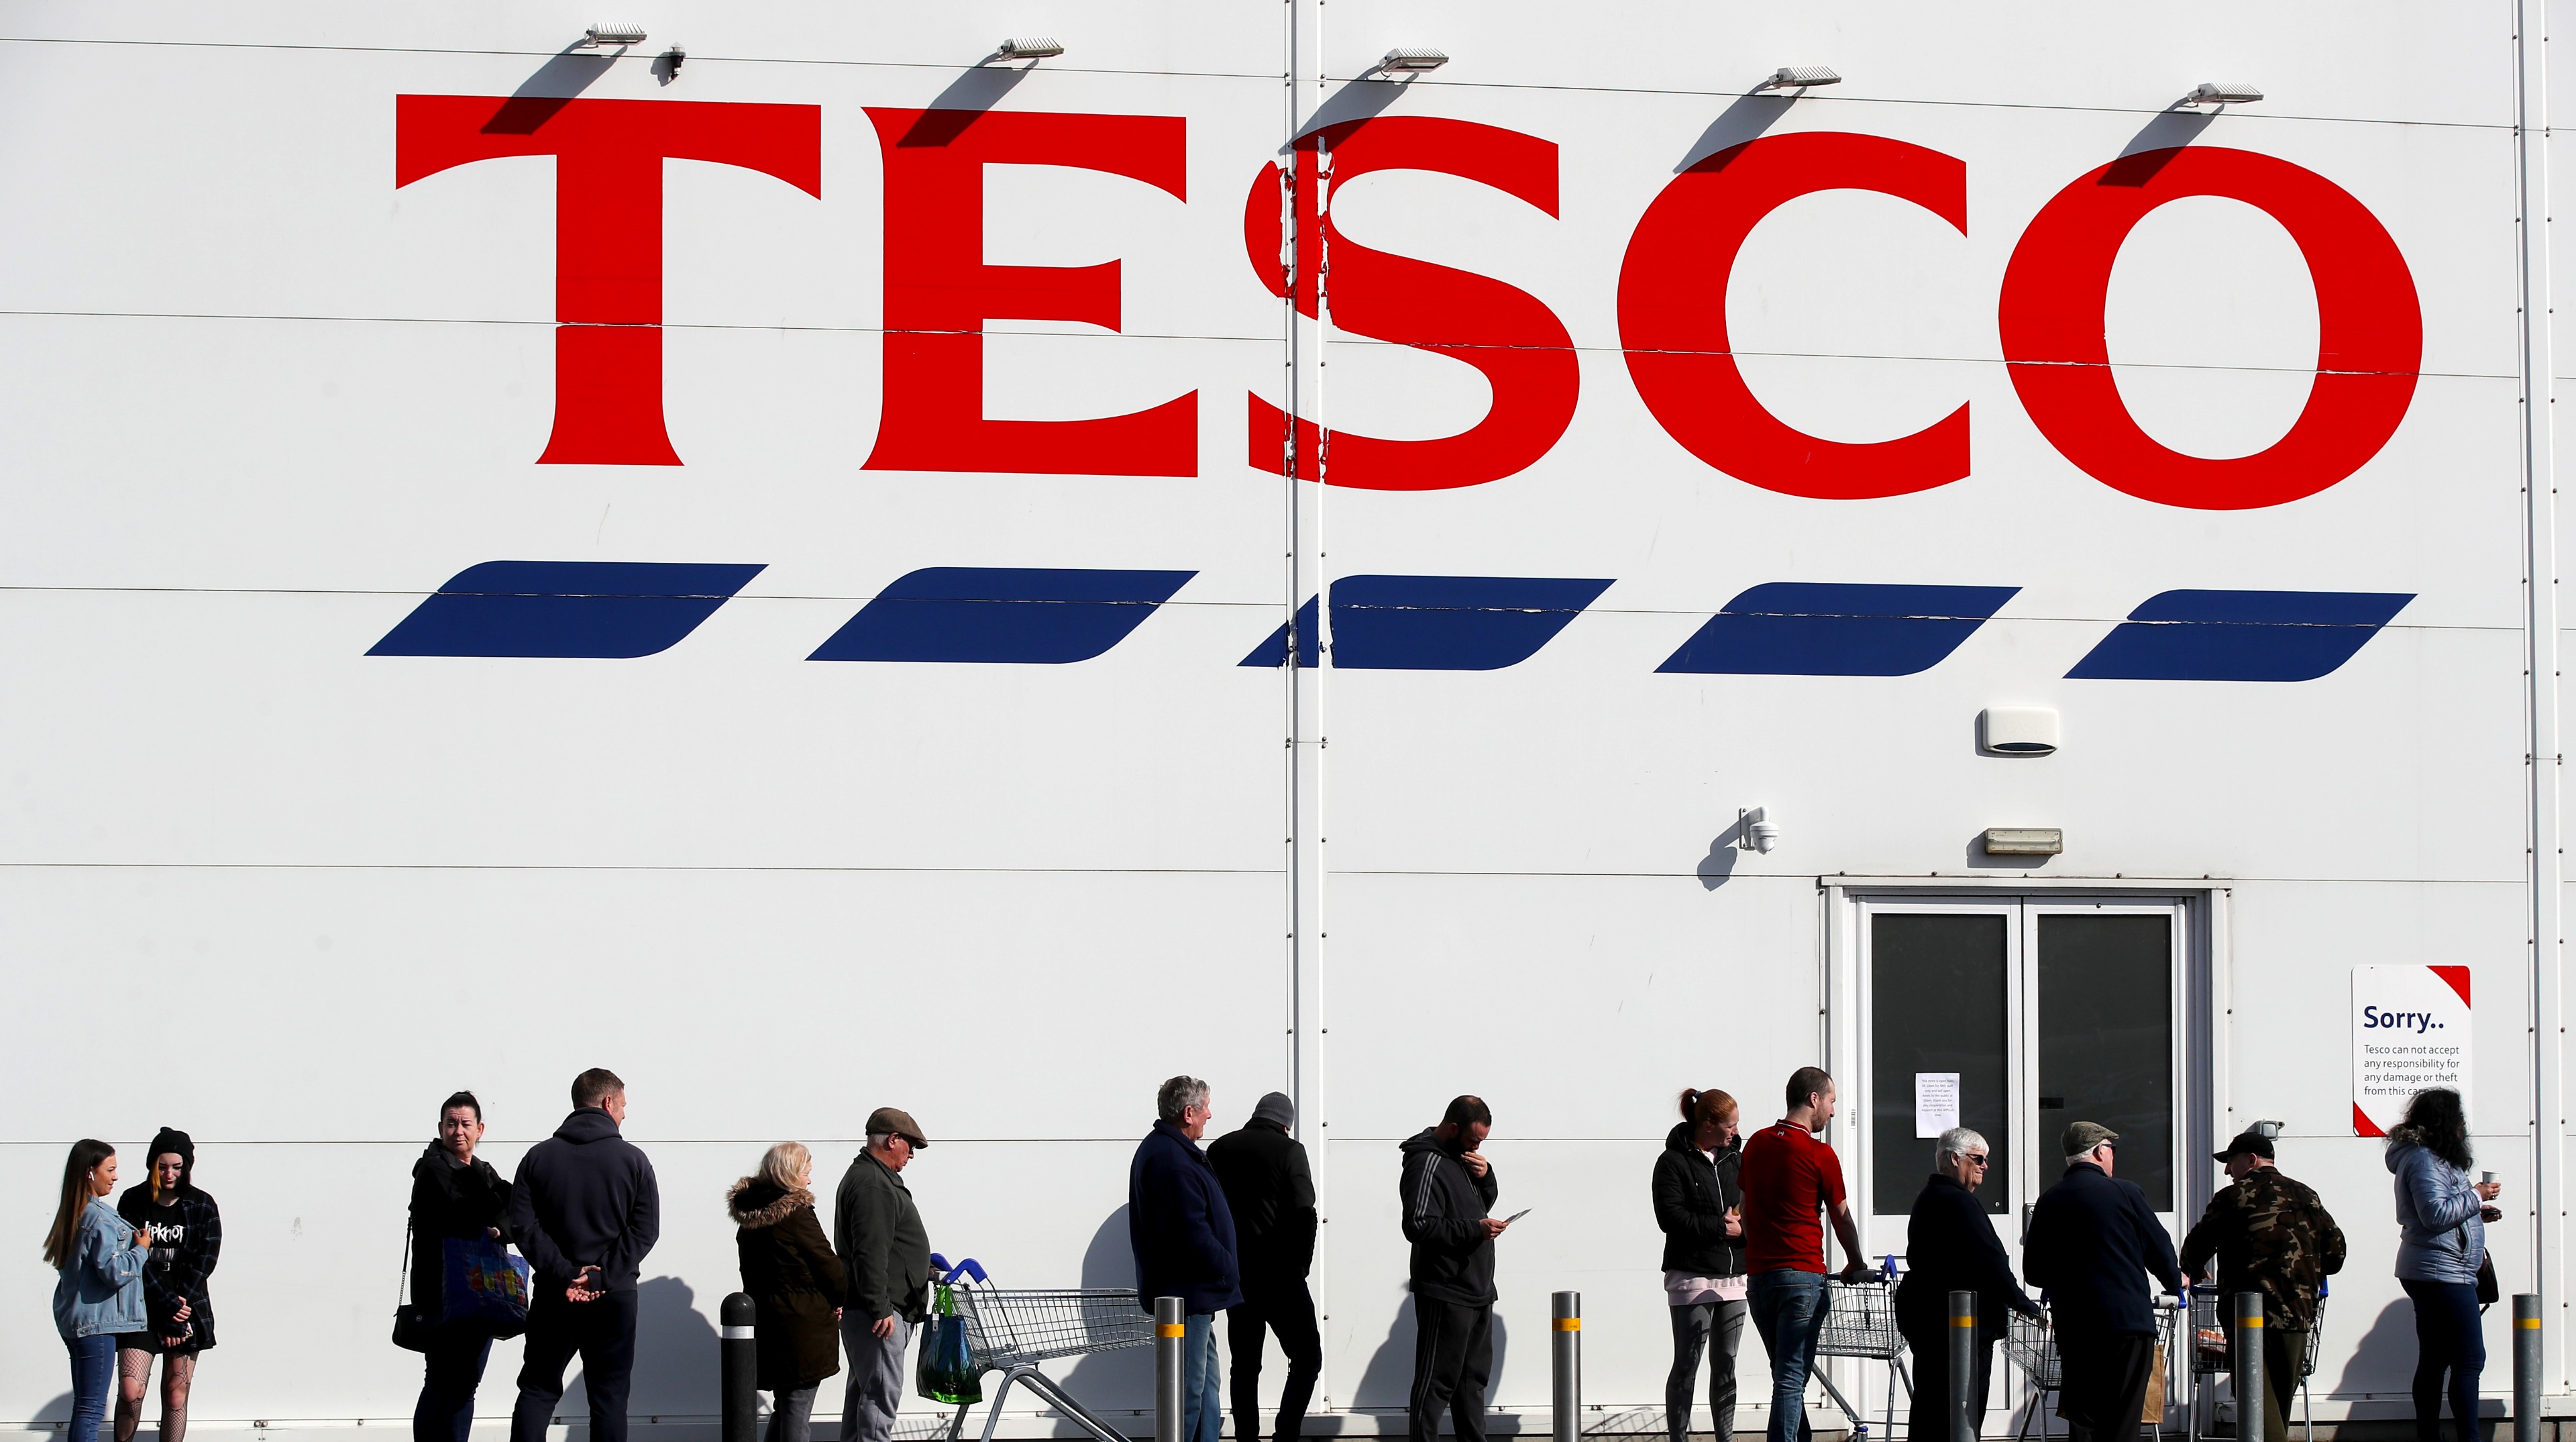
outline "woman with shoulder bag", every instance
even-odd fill
[[[1715,1436],[1723,1442],[1732,1435],[1736,1392],[1736,1360],[1747,1312],[1745,1262],[1740,1213],[1738,1105],[1725,1091],[1686,1089],[1678,1096],[1682,1121],[1671,1130],[1653,1171],[1652,1194],[1656,1221],[1666,1237],[1662,1261],[1675,1350],[1665,1392],[1669,1442],[1688,1442],[1695,1380],[1704,1353],[1710,1354],[1710,1405]]]
[[[118,1170],[116,1151],[104,1141],[84,1139],[75,1143],[67,1159],[56,1215],[44,1245],[43,1258],[60,1273],[53,1300],[53,1315],[69,1353],[74,1388],[70,1438],[93,1442],[106,1415],[115,1378],[117,1335],[146,1327],[144,1275],[150,1254],[150,1236],[133,1228],[103,1199],[115,1188]]]
[[[785,1141],[767,1150],[759,1175],[741,1179],[728,1191],[728,1210],[738,1227],[737,1242],[743,1289],[755,1301],[756,1386],[774,1394],[766,1442],[810,1442],[810,1414],[820,1382],[840,1371],[838,1319],[847,1287],[847,1272],[820,1227],[811,1190],[812,1158],[806,1146]]]
[[[2419,1353],[2412,1385],[2417,1442],[2437,1442],[2445,1376],[2461,1442],[2476,1442],[2480,1379],[2485,1357],[2478,1298],[2479,1271],[2485,1256],[2483,1222],[2501,1216],[2490,1204],[2500,1192],[2500,1183],[2471,1181],[2472,1151],[2460,1093],[2436,1087],[2415,1094],[2400,1125],[2390,1129],[2384,1163],[2395,1178],[2395,1208],[2401,1234],[2394,1272],[2413,1304]]]
[[[413,1415],[414,1442],[468,1442],[475,1397],[494,1337],[489,1325],[470,1322],[443,1325],[446,1240],[508,1241],[504,1219],[512,1184],[474,1153],[485,1128],[478,1099],[469,1091],[458,1091],[441,1104],[436,1138],[413,1165],[410,1205],[412,1295],[420,1316],[429,1322],[423,1385]]]
[[[154,1250],[145,1277],[147,1325],[118,1337],[121,1384],[115,1411],[115,1442],[133,1442],[156,1355],[162,1359],[160,1442],[181,1442],[186,1430],[186,1407],[200,1353],[216,1345],[208,1281],[217,1264],[221,1243],[220,1213],[214,1198],[193,1184],[193,1143],[186,1133],[165,1126],[147,1147],[148,1181],[125,1190],[116,1209],[126,1222],[149,1235]]]

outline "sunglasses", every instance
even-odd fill
[[[1985,1167],[1989,1165],[1989,1156],[1985,1154],[1968,1154],[1961,1159],[1970,1166]]]

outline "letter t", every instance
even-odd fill
[[[397,95],[397,188],[455,166],[507,156],[550,155],[557,159],[557,261],[556,402],[552,433],[539,464],[680,465],[664,424],[662,405],[662,172],[665,159],[689,159],[758,170],[820,196],[820,107],[805,105],[477,96]]]

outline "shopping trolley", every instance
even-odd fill
[[[2028,1436],[2035,1421],[2043,1442],[2048,1436],[2046,1398],[2062,1389],[2062,1369],[2053,1330],[2043,1322],[2016,1312],[2011,1319],[2002,1342],[2007,1361],[2023,1373],[2031,1393],[2028,1409],[2017,1432],[2017,1441]],[[2177,1302],[2157,1304],[2157,1342],[2166,1360],[2165,1415],[2169,1418],[2181,1399],[2175,1363],[2180,1325],[2185,1309]]]
[[[1075,1422],[1099,1442],[1128,1442],[1128,1437],[1087,1409],[1040,1369],[1045,1362],[1148,1345],[1154,1337],[1153,1317],[1142,1309],[1135,1288],[1024,1290],[962,1285],[963,1264],[948,1275],[976,1374],[1002,1372],[982,1433],[983,1442],[992,1442],[1012,1385],[1024,1385]],[[952,1442],[959,1438],[972,1403],[960,1404],[945,1433]]]
[[[2214,1408],[2204,1411],[2204,1399],[2211,1388],[2211,1379],[2231,1373],[2232,1367],[2221,1310],[2224,1300],[2215,1288],[2191,1288],[2193,1400],[2191,1407],[2191,1442],[2209,1435],[2205,1418],[2214,1414]],[[2299,1375],[2300,1403],[2304,1442],[2313,1442],[2313,1416],[2308,1384],[2319,1359],[2328,1287],[2321,1277],[2315,1314],[2305,1335]]]
[[[1826,1311],[1814,1351],[1817,1357],[1843,1357],[1880,1361],[1888,1366],[1888,1375],[1881,1436],[1892,1438],[1896,1390],[1901,1379],[1910,1405],[1914,1390],[1904,1362],[1906,1344],[1896,1324],[1893,1301],[1894,1261],[1890,1257],[1878,1276],[1862,1282],[1827,1281]],[[1854,1439],[1866,1438],[1869,1432],[1864,1415],[1841,1394],[1828,1375],[1811,1364],[1811,1373],[1854,1425]]]

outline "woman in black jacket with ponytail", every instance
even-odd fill
[[[1679,1098],[1682,1121],[1671,1130],[1653,1171],[1653,1203],[1657,1222],[1666,1237],[1662,1263],[1674,1337],[1674,1359],[1665,1390],[1669,1442],[1688,1442],[1695,1380],[1703,1354],[1711,1354],[1710,1401],[1714,1434],[1722,1442],[1733,1434],[1737,1354],[1747,1313],[1745,1263],[1740,1212],[1738,1106],[1725,1091],[1685,1089]]]

